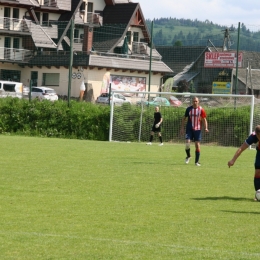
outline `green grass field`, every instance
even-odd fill
[[[255,150],[246,150],[231,169],[227,168],[227,161],[232,158],[235,148],[201,146],[201,167],[194,167],[193,159],[188,166],[184,164],[184,145],[166,145],[159,147],[155,142],[152,146],[136,143],[116,143],[89,141],[8,136],[0,136],[1,148],[0,173],[0,259],[30,259],[34,260],[79,259],[140,259],[144,260],[171,259],[200,259],[260,259],[260,251],[258,243],[259,231],[260,203],[253,201],[254,194],[253,179]],[[194,146],[192,146],[192,156],[194,153]]]

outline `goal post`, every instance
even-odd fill
[[[153,117],[155,106],[159,106],[163,118],[163,122],[161,127],[162,132],[163,143],[185,143],[184,136],[180,135],[181,122],[187,107],[192,105],[192,99],[196,96],[200,101],[199,105],[203,107],[206,111],[209,128],[209,133],[205,135],[203,130],[202,133],[203,137],[201,142],[204,144],[224,146],[231,146],[236,147],[240,146],[247,136],[252,132],[254,127],[259,122],[256,122],[255,107],[255,99],[253,95],[205,94],[193,93],[157,92],[113,91],[111,94],[111,107],[110,118],[109,141],[126,142],[148,142],[153,122]],[[117,92],[124,96],[126,100],[122,103],[116,105],[113,101],[113,97]],[[154,142],[159,141],[156,133],[154,136]]]

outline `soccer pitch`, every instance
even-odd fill
[[[227,168],[227,163],[232,157],[236,148],[209,146],[201,145],[201,167],[194,167],[194,143],[191,148],[193,158],[188,166],[184,162],[185,156],[184,145],[166,144],[160,148],[156,142],[151,146],[139,143],[116,143],[46,138],[7,136],[1,136],[0,183],[1,212],[0,225],[0,252],[1,260],[10,259],[85,259],[140,259],[144,260],[159,259],[208,259],[260,259],[260,251],[258,243],[259,231],[260,203],[253,201],[254,194],[253,179],[255,150],[248,150],[243,153],[232,168]]]

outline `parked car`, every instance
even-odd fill
[[[58,96],[55,90],[51,88],[45,87],[32,87],[31,95],[32,99],[34,99],[36,98],[40,100],[47,100],[54,101],[58,100]]]
[[[9,81],[0,80],[0,97],[9,97],[7,96],[22,98],[23,90],[23,83],[19,82]]]
[[[182,103],[179,99],[174,96],[170,96],[169,101],[171,106],[178,107],[182,105]]]
[[[114,104],[118,104],[117,105],[124,103],[131,103],[126,97],[121,94],[117,93],[115,93],[113,98]],[[110,98],[108,93],[103,93],[97,98],[96,103],[103,104],[109,104],[109,98],[111,103],[112,101],[112,96],[110,96]]]
[[[151,101],[140,101],[136,103],[140,105],[143,103],[148,106],[148,105],[153,106],[170,106],[170,102],[165,98],[163,97],[153,97]]]

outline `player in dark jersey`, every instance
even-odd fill
[[[159,108],[157,105],[155,108],[154,116],[154,120],[151,131],[150,139],[148,143],[147,144],[147,145],[151,145],[153,140],[154,133],[157,132],[158,134],[158,135],[160,142],[159,146],[162,146],[163,144],[161,133],[161,124],[163,120],[161,113],[159,112]]]
[[[205,131],[208,132],[208,126],[206,118],[206,113],[204,109],[200,106],[199,105],[199,100],[197,97],[193,97],[193,105],[188,107],[185,112],[185,114],[182,120],[181,133],[182,135],[184,132],[185,122],[187,122],[186,125],[186,133],[185,137],[186,141],[185,152],[186,150],[186,156],[185,163],[188,164],[191,158],[190,151],[190,144],[191,140],[195,142],[195,165],[197,166],[201,166],[199,161],[200,155],[200,149],[201,133],[202,125],[204,125]]]
[[[245,141],[235,153],[233,157],[228,163],[229,168],[234,165],[237,159],[241,154],[243,151],[247,149],[250,145],[255,144],[257,143],[256,150],[256,154],[254,168],[255,166],[254,185],[255,190],[256,192],[259,188],[260,190],[260,125],[258,125],[255,127],[255,131],[250,135],[248,137]]]

